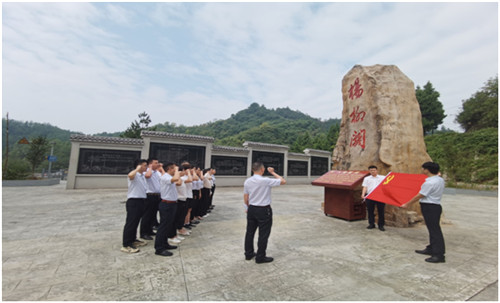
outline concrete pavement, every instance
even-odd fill
[[[411,228],[386,227],[386,232],[366,229],[367,220],[350,222],[325,216],[322,211],[323,188],[309,185],[287,185],[273,189],[273,204],[274,221],[267,254],[276,259],[267,265],[244,260],[243,244],[246,222],[242,199],[242,187],[217,188],[214,198],[215,209],[174,252],[172,257],[155,256],[152,241],[137,254],[127,254],[120,252],[125,213],[126,190],[65,190],[65,181],[58,185],[46,187],[3,187],[2,300],[86,300],[107,301],[126,300],[201,301],[205,300],[286,301],[290,300],[311,301],[365,301],[498,300],[498,197],[446,193],[443,198],[444,214],[450,223],[442,226],[447,248],[446,264],[431,264],[424,262],[425,256],[416,254],[413,250],[424,248],[429,237],[424,225]]]

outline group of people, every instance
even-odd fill
[[[128,190],[126,206],[126,220],[123,233],[123,238],[121,251],[127,253],[136,253],[140,251],[139,247],[147,245],[147,240],[154,240],[155,254],[161,256],[172,256],[173,254],[170,250],[176,249],[177,245],[181,243],[202,220],[207,217],[214,207],[212,203],[215,187],[215,176],[216,170],[212,168],[203,169],[193,166],[188,162],[184,162],[179,166],[174,163],[168,163],[164,165],[154,158],[148,160],[142,159],[137,161],[134,169],[128,175]],[[137,238],[137,231],[138,227],[141,240]],[[158,223],[158,212],[160,219]]]
[[[418,194],[401,206],[405,208],[410,204],[419,201],[424,220],[429,233],[429,243],[425,249],[421,250],[414,250],[417,253],[431,256],[424,260],[431,263],[441,263],[445,262],[445,246],[444,239],[440,225],[440,219],[442,211],[441,198],[445,187],[445,183],[439,172],[440,168],[438,164],[433,162],[427,162],[422,165],[422,171],[427,177]],[[366,203],[369,224],[366,229],[371,229],[375,228],[375,207],[377,208],[378,218],[378,226],[379,230],[384,231],[385,219],[385,203],[365,198],[384,180],[385,176],[378,174],[378,168],[373,165],[368,167],[371,174],[363,179],[362,188],[362,197]]]
[[[286,180],[274,172],[273,167],[268,167],[268,171],[274,178],[264,178],[265,166],[258,162],[252,165],[253,176],[244,182],[244,202],[247,208],[247,225],[244,245],[245,249],[245,260],[251,260],[254,256],[256,263],[265,263],[272,262],[273,258],[266,255],[267,244],[272,225],[271,188],[281,185],[286,184]],[[440,225],[440,219],[442,211],[441,200],[445,185],[444,181],[439,172],[439,164],[432,162],[427,162],[422,164],[422,171],[427,177],[418,194],[401,206],[405,208],[410,204],[419,201],[424,219],[429,233],[429,243],[425,249],[414,252],[430,256],[424,261],[434,263],[445,263],[445,244]],[[362,185],[362,197],[366,202],[369,222],[368,229],[375,229],[375,217],[374,212],[376,206],[378,213],[378,229],[384,231],[385,220],[384,215],[386,204],[365,198],[384,180],[385,176],[379,175],[377,167],[372,165],[369,169],[370,175],[364,178]],[[257,228],[259,228],[258,249],[256,254],[254,250],[253,240]]]
[[[123,235],[123,246],[120,250],[127,253],[137,253],[140,247],[148,243],[137,238],[137,230],[140,222],[140,237],[145,240],[152,240],[155,234],[155,254],[161,256],[172,256],[172,251],[185,237],[190,235],[190,230],[207,217],[213,208],[212,199],[215,188],[215,169],[209,168],[202,170],[198,167],[191,166],[188,162],[183,162],[180,167],[173,163],[161,164],[154,158],[147,160],[139,160],[135,169],[128,174],[128,193],[126,205],[127,215]],[[255,162],[252,166],[253,175],[244,182],[243,198],[247,214],[247,224],[244,242],[244,253],[246,261],[254,258],[257,264],[273,262],[273,258],[266,255],[267,245],[272,225],[271,188],[286,184],[286,180],[275,172],[271,166],[267,170],[274,178],[263,177],[266,169],[263,163]],[[429,244],[425,249],[414,252],[431,256],[424,261],[434,263],[445,263],[445,248],[444,239],[440,226],[440,217],[442,212],[441,199],[445,186],[444,181],[439,174],[439,164],[432,162],[427,162],[422,165],[422,171],[427,177],[418,194],[401,207],[406,207],[410,204],[419,201],[429,234]],[[378,175],[377,166],[369,166],[370,175],[364,178],[362,185],[362,196],[366,201],[369,222],[368,229],[375,229],[375,206],[378,212],[378,229],[385,232],[385,222],[384,218],[385,204],[365,198],[383,181],[384,176]],[[254,248],[254,238],[258,228],[257,253]],[[157,220],[158,211],[160,216],[159,224]],[[153,230],[157,229],[156,235]]]

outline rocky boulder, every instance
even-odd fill
[[[345,75],[342,81],[343,111],[339,137],[333,153],[333,169],[342,170],[367,170],[368,166],[377,165],[380,174],[384,175],[391,171],[406,173],[421,173],[421,164],[432,159],[427,155],[423,134],[423,130],[419,105],[416,98],[414,83],[394,65],[382,65],[366,66],[356,65]],[[421,220],[421,213],[418,202],[407,209],[401,209],[387,204],[386,211],[386,225],[405,227]]]

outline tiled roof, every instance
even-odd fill
[[[105,143],[118,144],[139,145],[143,145],[144,141],[141,139],[131,138],[109,137],[96,136],[86,135],[81,135],[77,134],[75,135],[71,135],[70,137],[70,141],[79,142]]]
[[[218,146],[214,145],[212,148],[212,151],[225,151],[242,152],[248,152],[248,149],[244,148],[233,147],[227,146]]]
[[[284,145],[271,144],[265,143],[255,142],[247,141],[243,143],[243,146],[248,147],[253,147],[276,148],[285,149],[289,149],[289,147]]]
[[[308,158],[311,156],[301,153],[297,153],[289,152],[288,154],[289,158],[291,156],[295,156]]]
[[[306,149],[303,151],[307,154],[321,154],[328,155],[332,154],[332,151],[319,150],[313,149]]]
[[[156,137],[167,138],[180,139],[184,139],[193,141],[214,142],[215,139],[212,137],[194,135],[184,134],[172,133],[156,131],[142,131],[141,134],[142,137]]]

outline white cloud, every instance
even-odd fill
[[[135,15],[132,10],[128,10],[118,5],[112,4],[108,4],[105,6],[107,13],[107,17],[114,22],[121,25],[130,26],[133,24],[133,20],[135,16]]]
[[[188,125],[200,124],[215,119],[224,119],[255,101],[269,108],[289,107],[319,118],[341,118],[341,79],[354,65],[395,64],[416,84],[422,86],[429,80],[439,92],[447,115],[445,126],[459,129],[453,121],[462,101],[481,88],[484,82],[498,73],[498,20],[496,3],[345,3],[189,3],[119,4],[59,3],[55,4],[3,3],[3,110],[20,119],[48,122],[67,129],[95,132],[124,130],[144,109],[150,114],[154,123],[172,122]]]

